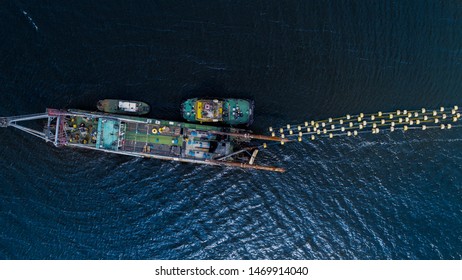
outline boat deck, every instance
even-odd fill
[[[187,100],[182,103],[182,115],[187,121],[194,122],[224,123],[230,125],[250,125],[253,120],[253,101],[242,99],[225,99],[221,100],[215,99],[201,99],[193,98]]]
[[[252,120],[253,109],[251,104],[248,100],[234,99],[226,99],[223,105],[223,118],[228,124],[232,125],[236,125],[244,123],[251,124]]]
[[[170,126],[162,126],[155,124],[148,124],[128,122],[126,123],[122,123],[123,127],[121,134],[123,140],[118,150],[133,152],[158,154],[169,155],[179,155],[181,151],[181,147],[183,146],[183,138],[181,135],[181,128]]]
[[[68,136],[68,141],[71,143],[83,144],[87,144],[95,146],[97,142],[98,123],[98,119],[77,116],[69,118],[65,121],[65,129]]]
[[[93,148],[121,153],[133,153],[142,155],[158,155],[174,157],[196,159],[200,160],[216,158],[232,152],[232,145],[227,138],[210,132],[213,127],[196,124],[182,123],[132,117],[118,117],[89,114],[86,116],[67,116],[67,144],[75,146]]]

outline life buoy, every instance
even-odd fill
[[[158,132],[156,128],[153,128],[152,131],[153,134],[157,134]]]

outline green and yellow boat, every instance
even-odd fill
[[[148,114],[150,110],[150,106],[147,103],[139,101],[132,101],[112,99],[105,99],[97,101],[97,107],[100,111],[108,113],[118,114],[141,115]]]
[[[183,118],[190,122],[211,123],[222,123],[228,125],[243,125],[248,126],[253,122],[254,102],[246,99],[237,99],[231,98],[221,99],[217,98],[213,99],[192,98],[183,102],[181,106],[181,110]]]

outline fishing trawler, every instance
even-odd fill
[[[0,127],[14,127],[52,143],[58,147],[62,146],[85,149],[138,157],[151,158],[183,162],[254,169],[283,172],[282,168],[254,164],[255,158],[258,152],[258,148],[251,145],[250,141],[256,139],[271,141],[286,141],[278,137],[252,134],[248,131],[242,129],[217,127],[199,124],[178,122],[123,115],[111,114],[71,109],[67,110],[47,109],[45,113],[2,118],[0,118]],[[35,130],[20,123],[34,120],[47,120],[44,131]]]
[[[183,102],[181,106],[181,110],[183,118],[190,122],[211,123],[221,123],[232,126],[241,125],[249,126],[253,122],[254,102],[249,100],[243,99],[225,98],[227,99],[206,99],[192,98]]]

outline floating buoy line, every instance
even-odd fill
[[[350,137],[354,137],[360,134],[369,133],[374,134],[387,133],[399,131],[437,129],[448,130],[453,128],[462,126],[459,122],[461,115],[458,105],[450,108],[441,107],[437,109],[403,110],[399,110],[391,112],[379,112],[371,114],[366,114],[362,113],[353,115],[348,114],[342,117],[330,118],[323,120],[312,120],[299,124],[292,125],[288,124],[283,127],[275,129],[272,127],[268,127],[272,137],[279,137],[286,140],[280,142],[281,145],[289,141],[297,141],[301,142],[305,139],[313,141],[320,138]],[[266,148],[268,144],[264,143],[261,147]]]

